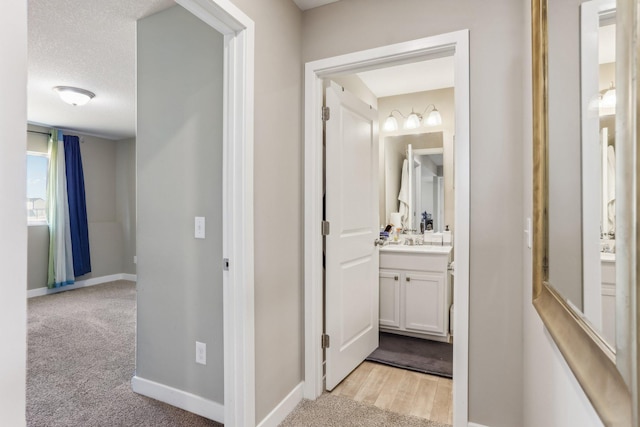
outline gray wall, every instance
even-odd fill
[[[115,204],[116,210],[116,221],[120,225],[122,237],[122,272],[128,274],[136,274],[136,265],[133,258],[136,254],[136,159],[135,155],[136,147],[136,141],[134,137],[130,139],[123,140],[116,142],[116,162],[115,166],[116,196]]]
[[[254,171],[255,251],[255,338],[256,360],[256,421],[259,422],[302,381],[304,360],[303,269],[303,151],[302,147],[303,93],[301,47],[301,12],[292,1],[272,0],[233,0],[236,5],[255,22],[255,98],[254,145],[255,167]]]
[[[580,11],[579,6],[584,0],[549,1],[548,12],[549,44],[549,188],[549,280],[561,294],[582,310],[583,307],[582,276],[582,253],[581,154],[580,55]]]
[[[122,273],[136,274],[132,259],[135,252],[135,208],[131,208],[135,199],[135,139],[114,141],[69,131],[65,133],[79,136],[84,172],[92,272],[76,279],[80,280]],[[47,225],[34,225],[28,227],[28,290],[46,287],[48,258],[49,234]],[[28,134],[27,150],[47,152],[47,137],[37,134]],[[28,125],[28,129],[48,132],[50,128]]]
[[[23,1],[14,0],[3,3],[0,19],[0,56],[11,60],[2,68],[0,84],[0,127],[4,141],[0,145],[0,268],[4,275],[0,305],[0,361],[0,413],[3,424],[18,427],[25,426],[26,323],[27,235],[25,198],[26,192],[25,168],[26,130],[27,37],[27,9]]]
[[[138,288],[136,375],[223,404],[222,245],[222,116],[223,38],[220,34],[179,6],[174,7],[140,20],[137,29],[137,97],[138,101],[137,136]],[[194,216],[205,216],[207,239],[194,239]],[[195,364],[195,341],[207,344],[207,365]]]
[[[485,2],[462,0],[452,2],[413,0],[394,2],[379,0],[346,0],[305,12],[303,16],[303,60],[308,61],[467,28],[470,32],[470,112],[470,162],[471,166],[470,217],[470,280],[469,411],[470,421],[495,427],[522,425],[522,347],[522,272],[523,176],[522,165],[523,19],[526,5],[524,1],[500,0]]]

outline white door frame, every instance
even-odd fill
[[[229,259],[229,269],[223,273],[224,395],[224,420],[218,420],[228,426],[255,426],[255,357],[254,324],[254,245],[253,222],[253,133],[254,111],[254,22],[228,0],[175,0],[183,7],[224,35],[223,133],[223,257]]]
[[[304,237],[305,263],[305,367],[304,398],[315,399],[323,392],[323,366],[321,342],[323,312],[322,308],[323,262],[321,225],[323,207],[322,180],[323,172],[322,165],[323,155],[321,111],[322,105],[322,79],[330,75],[351,73],[453,54],[455,81],[455,161],[454,165],[455,199],[455,227],[454,242],[455,254],[454,331],[455,341],[453,363],[454,384],[453,389],[454,411],[454,426],[459,427],[468,425],[468,347],[469,281],[469,197],[470,177],[469,154],[469,30],[463,30],[352,53],[310,62],[305,65],[305,214]]]

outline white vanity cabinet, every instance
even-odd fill
[[[615,319],[616,307],[615,255],[608,253],[601,253],[601,275],[602,317],[602,333],[604,338],[614,349],[616,344]]]
[[[450,338],[449,329],[449,310],[452,299],[451,285],[448,272],[451,247],[438,247],[420,246],[414,247],[390,246],[381,248],[380,253],[380,331],[402,334],[448,342]]]

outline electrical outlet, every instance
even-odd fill
[[[196,363],[203,364],[201,365],[206,365],[206,343],[203,343],[196,341]]]
[[[195,238],[202,239],[206,238],[205,237],[205,218],[203,217],[195,217]]]

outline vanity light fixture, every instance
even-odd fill
[[[393,113],[396,112],[405,120],[403,125],[403,129],[410,130],[419,128],[421,124],[426,127],[438,126],[442,124],[442,120],[440,112],[437,109],[434,104],[430,104],[425,109],[422,114],[416,112],[412,110],[410,114],[406,116],[396,109],[392,110],[383,125],[383,130],[389,132],[398,131],[398,122]],[[428,116],[424,116],[431,106],[432,110]]]
[[[81,106],[87,104],[91,99],[95,97],[94,93],[84,89],[67,86],[57,86],[52,89],[56,91],[62,100],[67,103],[74,106]]]
[[[600,108],[615,108],[616,104],[616,92],[615,87],[612,81],[609,88],[603,91],[601,91],[602,95],[600,101]]]

